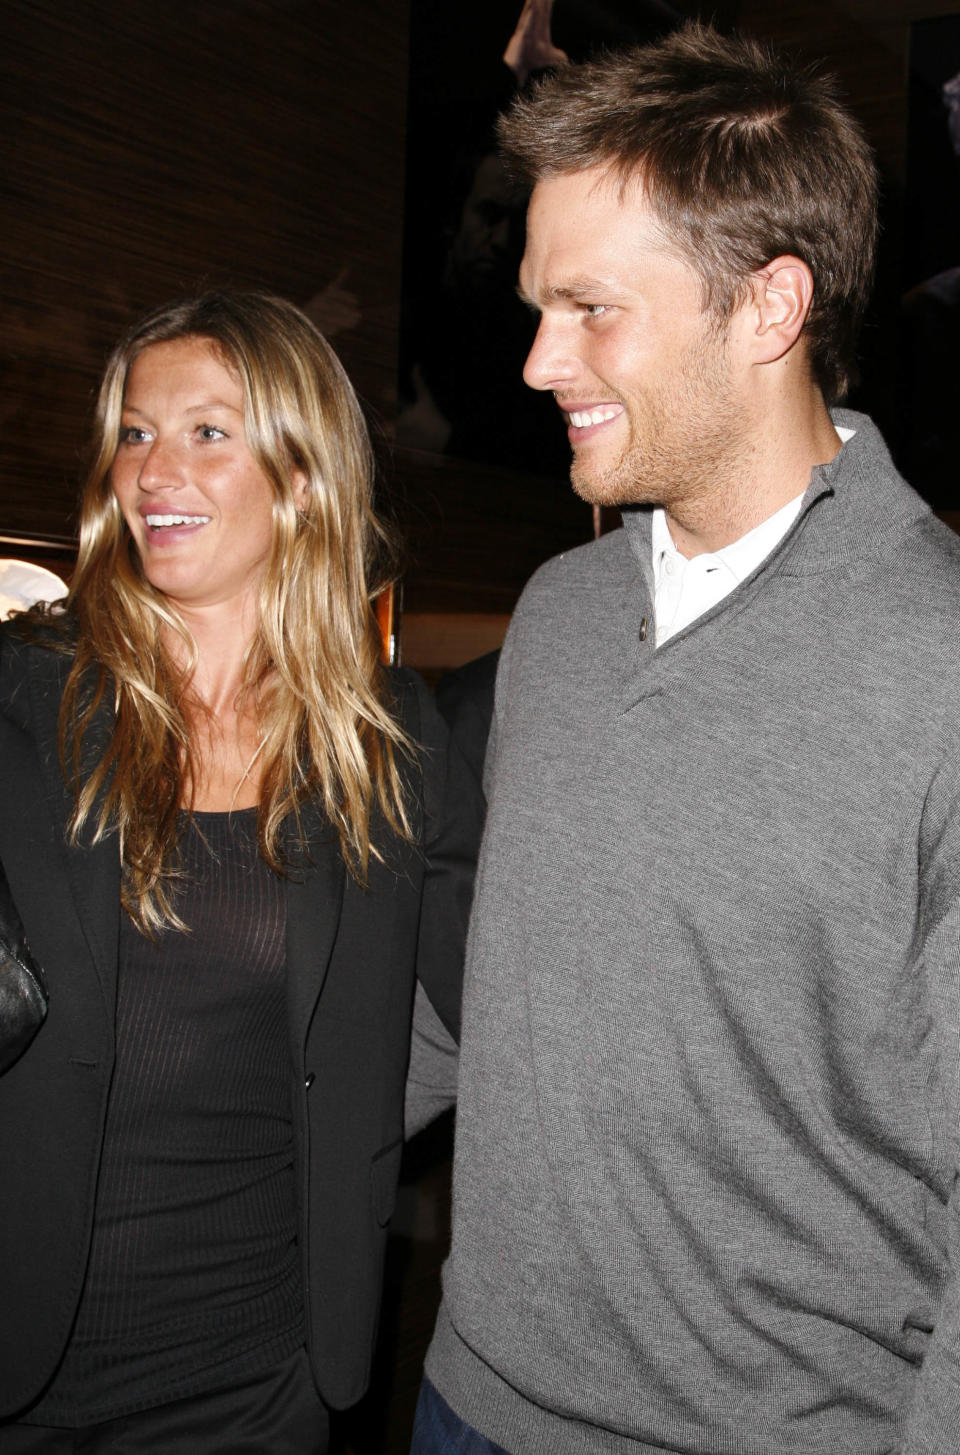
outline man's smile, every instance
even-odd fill
[[[568,436],[572,442],[579,442],[608,425],[612,421],[624,413],[624,406],[620,403],[609,403],[597,404],[586,403],[571,407],[561,404],[561,408],[568,427]]]

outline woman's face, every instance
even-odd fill
[[[273,488],[252,455],[245,436],[242,387],[238,378],[220,361],[210,341],[200,336],[149,345],[134,361],[127,378],[118,447],[111,471],[112,488],[139,553],[148,582],[186,612],[231,606],[243,613],[253,605],[273,540]]]

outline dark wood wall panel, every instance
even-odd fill
[[[511,611],[526,581],[547,557],[589,539],[593,531],[592,509],[575,495],[566,478],[551,479],[402,448],[395,453],[392,506],[407,542],[403,597],[405,612],[468,612],[499,613]]]
[[[379,430],[389,437],[396,414],[409,0],[199,0],[194,5],[157,0],[92,0],[70,7],[53,0],[14,0],[0,8],[0,203],[3,221],[0,277],[0,530],[69,532],[94,386],[109,346],[132,317],[165,298],[216,283],[273,288],[305,306],[337,346]],[[572,497],[565,482],[406,451],[386,455],[384,482],[409,541],[408,600],[419,610],[506,610],[537,561],[590,533],[590,513]],[[863,402],[890,428],[898,406],[895,367],[909,24],[917,18],[956,12],[958,0],[727,0],[722,6],[679,0],[679,9],[720,18],[827,60],[837,69],[879,152],[886,182],[883,267],[866,353],[871,372]],[[557,15],[576,12],[587,26],[592,8],[578,0],[557,0]]]
[[[92,395],[106,352],[124,326],[149,306],[203,286],[220,284],[272,288],[306,307],[331,337],[374,415],[390,418],[395,404],[407,34],[406,0],[365,0],[346,6],[326,0],[214,0],[189,5],[148,0],[89,0],[75,8],[40,0],[5,5],[0,12],[0,132],[5,142],[0,184],[4,240],[0,270],[0,527],[61,532],[69,528]]]

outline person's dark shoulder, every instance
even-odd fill
[[[44,606],[16,613],[0,623],[0,643],[5,652],[20,655],[28,654],[35,650],[45,650],[72,657],[76,649],[77,627],[73,614]]]
[[[452,731],[465,716],[475,716],[488,731],[493,712],[495,685],[500,653],[497,649],[467,663],[443,676],[437,684],[435,691],[437,705]]]
[[[436,705],[447,724],[452,738],[478,783],[482,782],[484,761],[494,708],[495,687],[500,651],[496,650],[467,663],[442,677],[435,688]]]
[[[50,687],[59,687],[69,670],[76,648],[76,630],[74,621],[63,614],[41,613],[32,610],[16,614],[0,624],[0,702],[7,702],[17,695],[30,676],[49,681]]]

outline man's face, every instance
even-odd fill
[[[598,504],[655,503],[670,508],[723,490],[732,462],[743,457],[748,377],[738,346],[743,324],[737,314],[726,327],[701,309],[702,281],[664,237],[640,186],[630,186],[621,198],[618,185],[597,168],[550,178],[537,185],[529,207],[526,250],[520,272],[520,292],[541,314],[538,332],[523,373],[532,388],[552,391],[564,413],[573,450],[572,483],[582,498]]]

